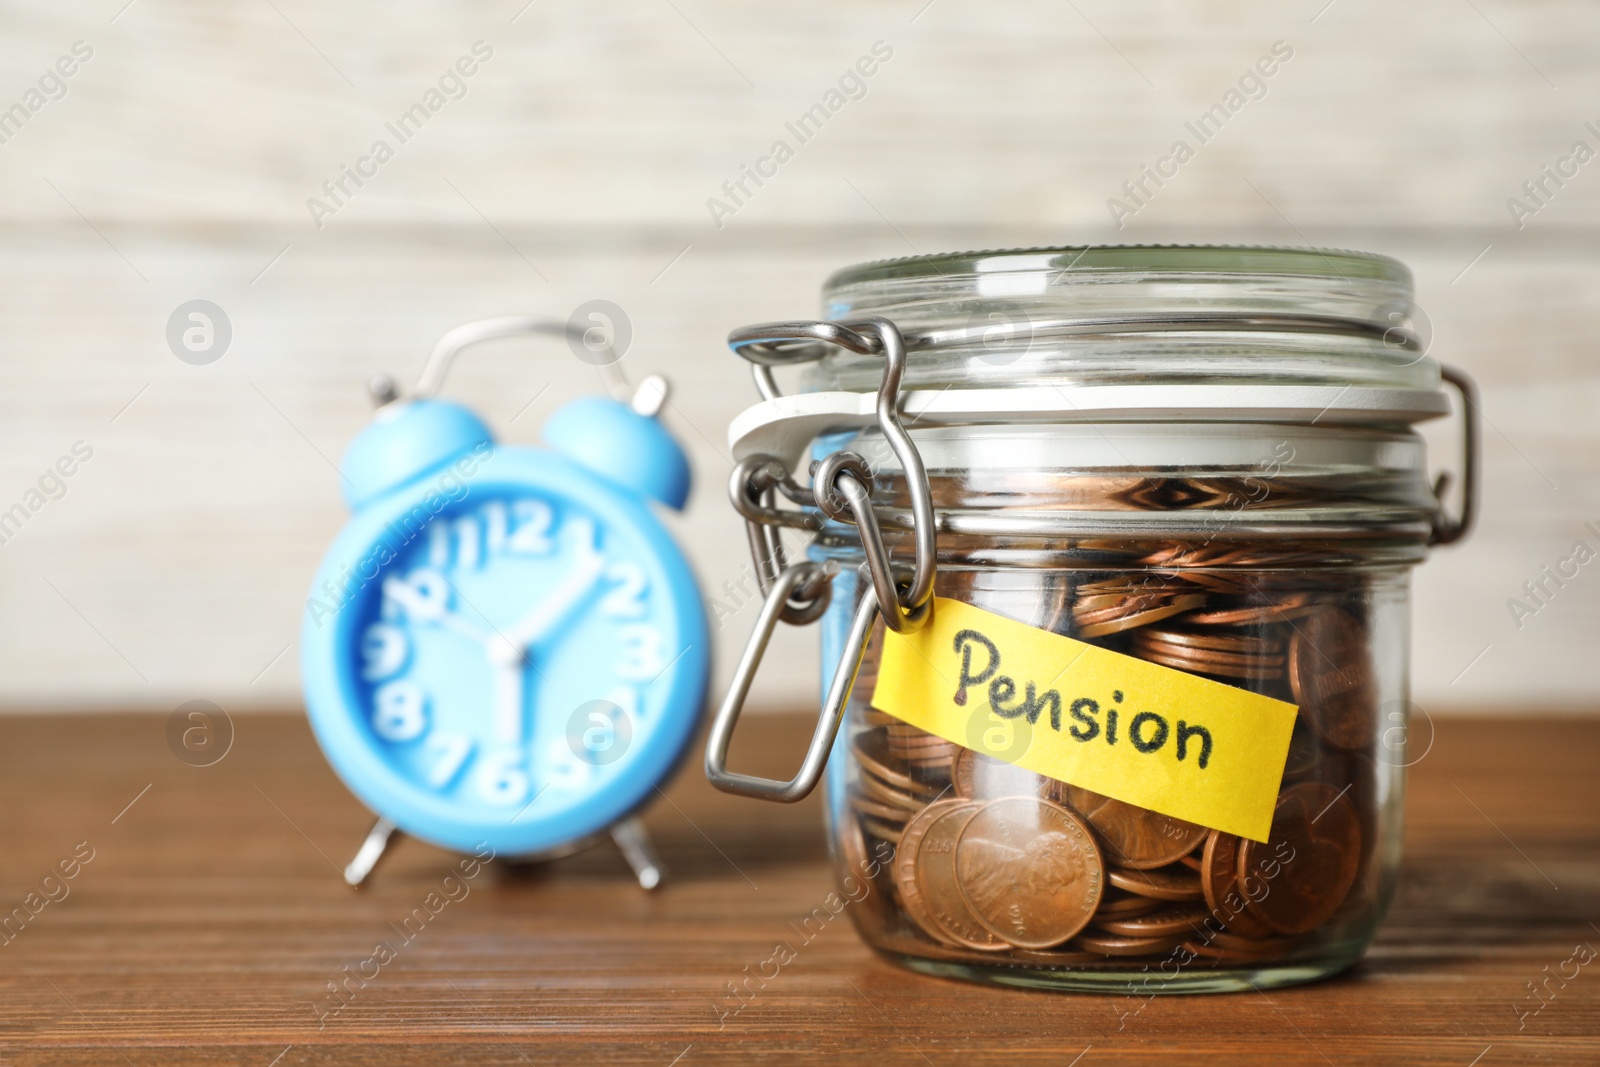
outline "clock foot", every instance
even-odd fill
[[[664,871],[641,819],[630,817],[613,824],[610,829],[611,837],[634,873],[641,887],[646,890],[652,890],[660,884]]]
[[[344,869],[344,879],[351,887],[360,887],[371,874],[384,855],[393,837],[397,832],[396,823],[380,816],[374,824],[354,857]]]

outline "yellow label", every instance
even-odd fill
[[[1294,705],[1045,631],[951,599],[936,598],[931,620],[914,635],[886,634],[872,706],[919,728],[979,752],[1119,800],[1256,841],[1267,839],[1297,710]]]

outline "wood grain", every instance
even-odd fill
[[[1585,967],[1519,1028],[1518,1012],[1538,1006],[1529,991],[1582,945],[1600,945],[1600,828],[1599,723],[1535,718],[1438,719],[1432,748],[1411,773],[1405,852],[1396,904],[1367,960],[1344,978],[1266,994],[1139,999],[996,990],[913,975],[875,958],[840,917],[804,944],[793,926],[832,890],[816,799],[786,808],[714,794],[690,765],[647,817],[671,875],[659,892],[644,895],[608,846],[532,871],[491,865],[404,943],[395,926],[442,886],[457,858],[407,840],[363,893],[346,889],[337,874],[370,818],[330,774],[299,715],[237,715],[234,748],[212,768],[182,765],[166,748],[162,717],[129,715],[9,717],[0,721],[0,849],[0,904],[20,903],[79,841],[94,849],[63,900],[49,904],[0,949],[0,1058],[19,1064],[377,1064],[609,1062],[631,1064],[840,1062],[1018,1064],[1109,1063],[1409,1063],[1447,1065],[1590,1061],[1600,1055],[1600,978]],[[733,763],[770,774],[792,766],[810,726],[805,716],[763,716],[746,723]],[[379,939],[400,945],[395,958],[333,1015],[326,987],[370,955]],[[737,1013],[728,987],[783,941],[799,956]]]

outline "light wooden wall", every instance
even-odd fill
[[[81,440],[94,455],[0,552],[0,704],[13,707],[168,706],[199,697],[233,708],[298,702],[294,641],[309,575],[345,516],[331,464],[369,416],[363,381],[385,369],[410,379],[436,336],[461,320],[515,312],[565,313],[597,296],[625,307],[636,329],[629,373],[666,372],[678,388],[669,420],[693,450],[701,487],[680,527],[710,591],[741,575],[743,534],[723,498],[725,425],[754,395],[721,338],[734,324],[813,313],[820,279],[843,263],[920,251],[1070,242],[1221,241],[1327,245],[1385,251],[1413,266],[1441,356],[1478,376],[1487,418],[1483,524],[1469,545],[1439,552],[1416,579],[1416,694],[1424,708],[1597,707],[1600,562],[1588,566],[1518,630],[1506,601],[1600,522],[1600,377],[1593,340],[1600,323],[1600,162],[1588,163],[1519,230],[1506,202],[1580,138],[1599,149],[1600,9],[1576,0],[1118,4],[1102,0],[870,0],[854,3],[671,0],[346,3],[101,0],[7,5],[0,13],[0,110],[19,100],[79,40],[94,54],[0,150],[0,510]],[[564,349],[509,342],[467,356],[449,386],[513,441],[529,441],[557,404],[598,384]],[[1280,40],[1294,52],[1252,100],[1119,232],[1105,203]],[[478,40],[494,51],[452,99],[319,229],[306,204]],[[881,40],[893,52],[852,100],[720,229],[706,203]],[[180,363],[163,339],[172,309],[195,297],[221,304],[234,325],[231,350],[209,367]],[[773,662],[759,695],[766,706],[809,700],[815,659],[805,635]],[[719,634],[719,690],[754,611],[745,610]]]

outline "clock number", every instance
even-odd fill
[[[481,510],[485,524],[486,553],[493,556],[504,551],[508,536],[508,515],[506,505],[500,501],[491,501],[483,506]]]
[[[453,781],[473,750],[473,742],[466,735],[446,732],[436,732],[430,735],[426,743],[426,750],[436,758],[425,774],[426,784],[435,789],[442,789]]]
[[[443,575],[436,570],[419,569],[404,578],[391,577],[384,580],[385,617],[394,617],[389,605],[392,601],[409,616],[420,621],[436,621],[445,615],[449,608],[451,587]]]
[[[450,557],[448,525],[442,520],[433,520],[427,525],[429,546],[428,553],[430,567],[441,570],[448,566]]]
[[[405,633],[395,626],[379,622],[368,626],[361,639],[360,650],[365,662],[362,671],[363,680],[373,682],[382,681],[398,672],[405,664],[409,649]]]
[[[527,795],[529,787],[529,776],[522,766],[522,754],[516,751],[507,750],[490,753],[480,765],[476,775],[476,782],[480,798],[489,803],[499,805],[510,805],[522,802]]]
[[[622,655],[615,668],[618,677],[635,681],[651,681],[666,665],[662,634],[655,626],[647,624],[630,624],[621,628]]]
[[[619,561],[611,565],[606,572],[606,580],[619,584],[601,600],[600,609],[603,614],[615,618],[637,618],[645,616],[647,609],[643,598],[649,585],[644,569],[636,563],[628,561]]]
[[[420,687],[414,682],[403,680],[389,682],[377,688],[374,694],[373,729],[382,739],[392,742],[407,742],[420,736],[425,726],[425,697]]]
[[[482,555],[480,548],[481,542],[480,524],[476,518],[466,516],[456,520],[453,525],[456,531],[458,548],[457,566],[464,569],[475,569],[480,566]]]
[[[554,522],[554,513],[550,505],[540,500],[522,499],[514,502],[513,507],[514,524],[507,542],[508,551],[519,554],[540,555],[547,554],[553,550],[555,544],[549,535]]]

